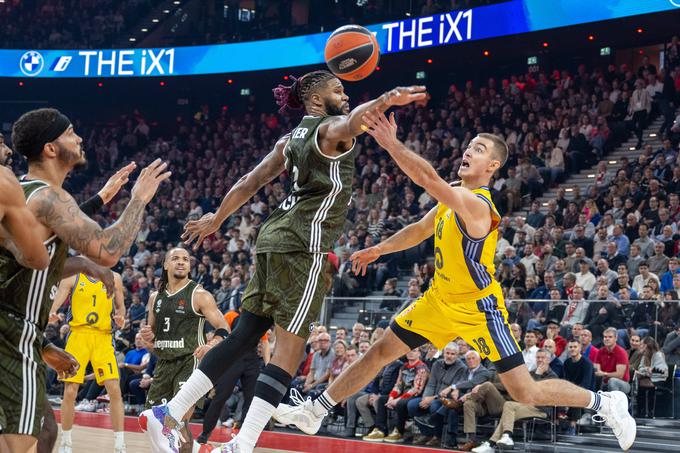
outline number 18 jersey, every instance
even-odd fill
[[[495,269],[494,262],[498,233],[497,227],[500,220],[500,216],[492,202],[489,190],[485,185],[472,192],[490,206],[492,221],[490,232],[482,238],[472,238],[466,231],[462,221],[455,212],[443,204],[439,203],[435,221],[435,275],[433,279],[432,288],[442,295],[458,295],[479,293],[487,289],[494,280]]]

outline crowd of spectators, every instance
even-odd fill
[[[678,69],[658,71],[647,63],[637,71],[626,66],[520,74],[476,85],[451,86],[447,97],[398,109],[399,133],[406,145],[432,162],[443,179],[455,180],[462,152],[477,132],[490,131],[505,136],[510,148],[508,164],[492,181],[494,199],[503,216],[499,229],[497,276],[509,300],[509,308],[514,330],[536,379],[572,374],[593,388],[607,386],[640,395],[666,379],[659,357],[668,365],[680,364],[680,311],[676,303],[680,289],[678,258],[680,205],[678,201],[680,118],[659,132],[663,145],[656,150],[642,137],[640,158],[623,160],[615,175],[609,172],[605,154],[638,128],[646,127],[649,117],[634,119],[639,86],[651,97],[647,114],[667,116],[680,84]],[[236,115],[204,106],[191,118],[178,117],[173,136],[162,134],[138,111],[103,126],[76,121],[75,130],[84,136],[89,168],[68,178],[68,189],[84,200],[99,190],[108,175],[132,159],[141,167],[158,156],[168,161],[173,175],[149,206],[148,215],[129,254],[117,265],[125,286],[129,321],[116,335],[119,351],[129,350],[128,392],[140,401],[154,362],[136,336],[150,292],[157,286],[165,251],[179,242],[183,223],[216,209],[227,190],[269,152],[277,138],[295,125],[297,118],[267,113]],[[517,407],[493,398],[489,381],[502,396],[491,365],[462,342],[449,345],[439,358],[431,345],[384,369],[368,389],[345,405],[343,433],[356,436],[361,419],[368,441],[402,442],[409,434],[407,420],[416,416],[420,443],[456,445],[459,409],[463,415],[466,448],[483,448],[476,436],[476,416],[501,415],[503,422],[489,441],[509,445],[514,420],[543,409]],[[364,295],[379,289],[387,293],[381,311],[392,315],[427,289],[433,274],[430,245],[390,256],[370,266],[367,277],[353,275],[347,260],[352,252],[377,243],[425,214],[435,202],[406,178],[369,136],[358,137],[359,154],[353,195],[345,229],[335,248],[337,275],[333,290],[337,296]],[[254,246],[259,226],[285,197],[290,183],[285,173],[270,182],[198,249],[192,262],[192,278],[214,294],[222,312],[238,310],[244,289],[254,270]],[[309,340],[309,353],[293,386],[300,393],[317,394],[382,333],[386,320],[377,325],[354,327],[351,338],[343,328],[330,332],[322,325]],[[563,184],[546,211],[530,201],[551,185],[558,185],[572,172],[599,161],[597,174],[585,194],[574,188],[569,199]],[[103,225],[112,224],[129,194],[124,191],[94,218]],[[393,279],[412,266],[415,274],[402,295]],[[49,335],[58,342],[69,329],[58,323],[49,327]],[[589,381],[583,368],[586,358],[594,370]],[[512,215],[525,207],[529,215]],[[579,414],[569,415],[574,428]]]
[[[67,48],[108,48],[127,31],[134,27],[153,7],[159,4],[162,0],[49,0],[45,1],[25,0],[6,0],[0,3],[0,15],[3,25],[0,35],[0,48],[62,49]]]

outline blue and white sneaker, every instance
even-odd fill
[[[179,453],[179,449],[181,444],[184,440],[180,432],[182,424],[178,422],[171,416],[167,405],[163,404],[164,405],[154,406],[150,409],[146,410],[139,415],[138,420],[140,426],[143,432],[145,432],[153,448],[153,453]]]

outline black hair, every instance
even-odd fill
[[[11,140],[15,151],[24,156],[29,162],[39,161],[42,154],[42,148],[36,146],[36,138],[42,135],[46,129],[62,114],[57,109],[49,108],[41,108],[24,113],[14,124],[12,128]]]
[[[298,79],[292,76],[289,77],[295,82],[290,86],[280,85],[272,90],[277,104],[281,107],[279,111],[281,113],[288,109],[295,110],[304,108],[312,93],[318,88],[324,86],[329,81],[337,77],[328,71],[319,70],[308,73]]]
[[[166,290],[169,279],[168,272],[165,267],[165,263],[163,263],[162,271],[160,279],[159,284],[158,290],[159,294]],[[174,247],[170,250],[167,253],[164,260],[165,261],[172,251],[177,249],[188,250],[183,247],[179,246],[178,247]]]

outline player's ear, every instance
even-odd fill
[[[314,92],[309,95],[309,102],[314,106],[323,108],[324,106],[324,102],[323,102],[321,94],[317,91]]]

